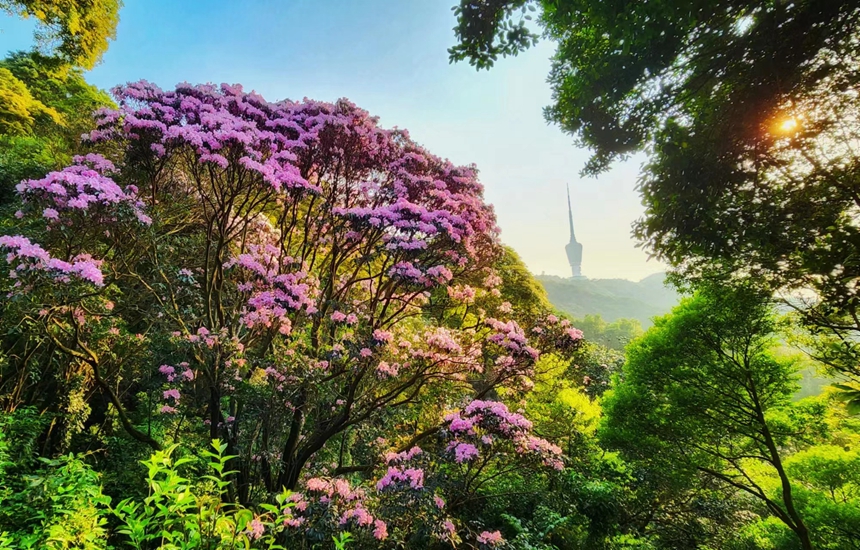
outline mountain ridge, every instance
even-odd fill
[[[637,319],[646,329],[653,324],[651,318],[669,313],[680,300],[680,295],[673,289],[665,285],[666,273],[657,273],[648,276],[637,282],[624,279],[609,279],[563,278],[555,276],[541,275],[534,277],[543,286],[552,305],[564,313],[580,318],[586,315],[600,315],[607,323],[620,319]]]

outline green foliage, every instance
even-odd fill
[[[25,85],[34,98],[59,114],[58,121],[71,132],[79,132],[73,137],[78,138],[80,133],[92,127],[91,113],[99,107],[112,106],[113,102],[107,94],[86,82],[80,69],[66,66],[52,59],[33,52],[14,52],[4,59],[0,64]]]
[[[0,517],[0,548],[63,550],[73,548],[84,550],[99,550],[107,548],[107,509],[110,499],[103,494],[99,475],[79,456],[70,455],[51,460],[43,458],[36,460],[33,451],[38,429],[34,430],[41,422],[32,410],[24,409],[0,418]]]
[[[856,384],[834,384],[833,387],[840,391],[836,394],[839,400],[845,402],[848,413],[852,415],[856,415],[860,414],[860,389],[857,388]]]
[[[634,319],[618,319],[608,324],[600,315],[587,315],[581,319],[574,319],[573,324],[582,331],[589,342],[597,343],[610,349],[622,352],[628,343],[638,337],[643,333],[642,327],[639,321]]]
[[[787,471],[797,483],[799,505],[813,527],[813,533],[818,548],[829,549],[856,547],[860,542],[860,481],[860,450],[826,445],[820,445],[802,451],[789,458],[786,462]]]
[[[502,276],[501,295],[504,300],[512,304],[513,308],[525,316],[534,317],[552,308],[546,292],[541,284],[537,282],[516,252],[511,248],[506,246],[501,257],[494,266]]]
[[[479,3],[464,1],[453,8],[459,24],[454,28],[459,43],[448,50],[452,61],[467,60],[479,69],[490,68],[500,55],[504,57],[514,55],[536,43],[538,38],[526,25],[533,17],[528,13],[534,13],[536,9],[530,0],[493,0]],[[514,20],[515,15],[519,15],[519,20]]]
[[[46,118],[56,123],[61,121],[59,113],[35,99],[23,82],[16,78],[8,68],[0,67],[0,134],[11,135],[23,135],[31,133],[38,117]]]
[[[37,42],[48,54],[56,57],[69,65],[90,69],[97,64],[108,47],[108,41],[114,39],[119,18],[119,10],[122,4],[120,0],[0,0],[0,9],[10,14],[25,17],[33,17],[39,21],[40,25],[36,33]]]
[[[42,476],[30,478],[30,488],[31,502],[41,509],[31,518],[39,522],[33,533],[33,540],[39,541],[37,547],[49,549],[83,548],[96,550],[106,547],[106,507],[110,499],[102,494],[100,476],[79,458],[70,455],[56,460],[43,460],[44,467]]]
[[[334,544],[335,550],[345,550],[350,542],[354,541],[354,537],[348,532],[343,532],[331,537]]]
[[[593,435],[601,413],[599,404],[590,398],[581,387],[565,377],[550,375],[538,382],[526,402],[525,413],[536,425],[540,433],[562,447],[568,457],[572,458],[586,450],[585,444]]]
[[[39,177],[50,171],[57,161],[44,140],[30,136],[0,136],[0,205],[10,205],[14,199],[14,186],[20,181]]]
[[[558,547],[551,543],[552,535],[567,523],[574,519],[570,516],[564,516],[544,506],[538,506],[531,520],[525,521],[509,514],[502,514],[502,518],[507,522],[507,530],[515,534],[513,538],[509,539],[510,548],[518,550],[551,550]]]
[[[795,364],[773,356],[777,323],[766,296],[751,288],[704,287],[665,317],[656,320],[655,326],[630,346],[621,381],[606,399],[606,421],[602,435],[606,442],[623,450],[628,457],[663,467],[664,474],[693,482],[699,474],[705,475],[761,501],[776,516],[792,529],[807,549],[809,533],[795,504],[783,462],[785,449],[808,442],[812,434],[821,434],[823,411],[816,402],[794,405],[789,402],[796,388]],[[771,497],[762,476],[778,477],[782,486],[780,497]]]
[[[113,511],[122,523],[116,532],[125,536],[126,546],[137,550],[154,549],[189,549],[206,548],[229,549],[250,548],[283,549],[277,542],[279,533],[284,529],[282,518],[286,509],[292,505],[287,499],[289,492],[285,491],[276,497],[277,505],[262,504],[260,515],[242,506],[225,500],[230,486],[228,464],[232,457],[225,454],[226,445],[214,439],[211,451],[202,452],[209,473],[193,479],[182,474],[182,467],[195,461],[191,457],[172,458],[179,445],[154,453],[146,462],[149,495],[141,501],[129,498],[119,503]]]
[[[772,517],[768,517],[740,526],[735,535],[728,543],[727,550],[798,550],[800,546],[792,532],[780,521]]]

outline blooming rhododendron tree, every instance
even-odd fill
[[[379,420],[380,432],[401,410],[423,419],[413,435],[416,442],[441,432],[450,435],[452,465],[495,456],[485,438],[503,438],[519,452],[554,467],[561,463],[553,445],[529,437],[525,420],[490,403],[479,415],[475,409],[503,388],[516,393],[529,389],[542,350],[565,354],[576,349],[582,336],[550,316],[521,318],[500,291],[504,278],[492,268],[502,253],[492,208],[485,204],[475,168],[455,166],[418,146],[405,131],[380,129],[375,118],[348,102],[270,102],[237,86],[181,85],[166,91],[144,81],[114,89],[119,107],[96,112],[97,129],[83,137],[93,151],[43,179],[21,182],[20,234],[0,237],[7,262],[10,304],[31,331],[9,363],[10,375],[22,381],[18,398],[61,408],[28,373],[35,368],[47,373],[58,357],[92,407],[111,405],[127,435],[156,449],[176,438],[220,439],[228,445],[237,498],[246,503],[255,494],[302,487],[347,501],[337,521],[367,527],[378,540],[388,536],[387,526],[355,503],[366,487],[342,495],[340,480],[324,487],[310,480],[347,471],[369,473],[380,465],[369,442],[350,439],[349,434]],[[423,482],[416,470],[395,466],[375,483],[421,489]],[[476,433],[454,430],[453,418],[440,422],[444,410],[473,400],[457,422],[475,422]],[[349,464],[349,456],[371,457],[367,464]]]

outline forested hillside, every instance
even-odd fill
[[[536,277],[545,288],[550,301],[557,309],[575,317],[583,317],[587,315],[600,315],[605,321],[610,322],[620,319],[635,319],[645,328],[651,326],[653,317],[667,313],[677,304],[680,298],[677,292],[664,284],[665,274],[660,273],[645,278],[638,282],[621,279],[574,279],[549,276],[540,276]]]

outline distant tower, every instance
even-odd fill
[[[577,278],[582,277],[581,268],[583,246],[576,239],[574,229],[570,199],[569,186],[567,187],[567,193],[569,216],[570,242],[565,247],[565,249],[572,272],[572,277]]]

